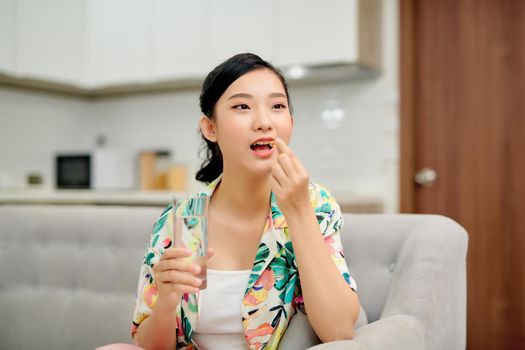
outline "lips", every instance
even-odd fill
[[[272,138],[260,138],[251,144],[250,147],[251,149],[256,155],[265,157],[271,155],[272,152],[275,144],[275,140]]]
[[[252,150],[261,149],[273,149],[275,142],[257,142],[250,145],[250,147]]]

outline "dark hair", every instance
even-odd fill
[[[240,53],[228,59],[219,65],[210,72],[204,81],[200,96],[200,106],[201,112],[209,118],[214,119],[214,110],[215,104],[229,86],[236,80],[243,75],[255,69],[266,68],[274,72],[283,84],[287,98],[290,111],[292,110],[290,102],[287,84],[281,72],[275,67],[255,54],[249,53]],[[196,174],[196,180],[208,184],[214,180],[222,173],[223,169],[222,153],[217,143],[208,140],[200,133],[204,141],[200,153],[205,153],[201,167]]]

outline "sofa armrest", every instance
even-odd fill
[[[464,349],[466,344],[466,255],[468,238],[465,230],[453,220],[439,215],[429,215],[426,224],[414,227],[414,231],[410,233],[399,254],[386,303],[381,318],[402,314],[413,316],[420,321],[423,326],[426,340],[425,344],[429,350],[448,349]]]
[[[425,337],[423,328],[418,320],[412,316],[404,315],[392,315],[356,329],[354,339],[350,340],[335,341],[314,346],[307,350],[380,350],[384,349],[395,350],[423,350],[425,347]]]

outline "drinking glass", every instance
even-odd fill
[[[187,248],[193,253],[185,259],[200,266],[201,270],[197,277],[202,279],[203,281],[199,288],[202,290],[206,288],[207,284],[206,278],[207,274],[206,263],[207,259],[208,237],[208,210],[210,197],[206,195],[195,196],[182,198],[174,198],[173,203],[173,220],[172,241],[175,247]]]

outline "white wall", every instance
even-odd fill
[[[175,161],[184,163],[194,169],[198,166],[197,151],[200,145],[197,129],[199,91],[191,90],[88,100],[0,87],[0,186],[7,175],[11,184],[21,185],[27,172],[36,171],[43,173],[47,186],[54,184],[53,161],[54,152],[58,150],[94,149],[96,136],[103,133],[107,138],[106,148],[123,151],[134,157],[142,149],[171,149]],[[384,197],[387,212],[396,212],[398,199],[398,80],[397,1],[384,1],[383,36],[383,73],[378,79],[348,83],[311,86],[292,86],[290,91],[295,112],[296,123],[292,146],[309,171],[312,178],[328,187],[338,196],[371,195]],[[321,112],[333,98],[346,115],[336,129],[330,129],[322,121]],[[191,189],[196,190],[201,187],[193,181]]]
[[[75,98],[70,98],[51,94],[30,92],[20,89],[11,89],[0,86],[0,187],[23,187],[25,183],[25,178],[29,172],[35,172],[43,174],[46,185],[52,186],[54,182],[53,169],[54,151],[61,150],[86,149],[90,147],[89,140],[79,127],[81,121],[85,119],[88,102]]]
[[[123,97],[99,100],[90,104],[89,115],[84,121],[83,130],[94,139],[97,135],[104,134],[107,138],[106,148],[128,153],[133,157],[143,150],[169,150],[172,155],[172,161],[186,165],[192,169],[198,169],[199,162],[197,156],[200,145],[200,136],[198,132],[198,121],[200,114],[198,103],[199,90],[193,90],[186,91],[127,96]],[[196,182],[192,182],[190,190],[197,191],[203,188]],[[191,178],[196,171],[191,170]]]

